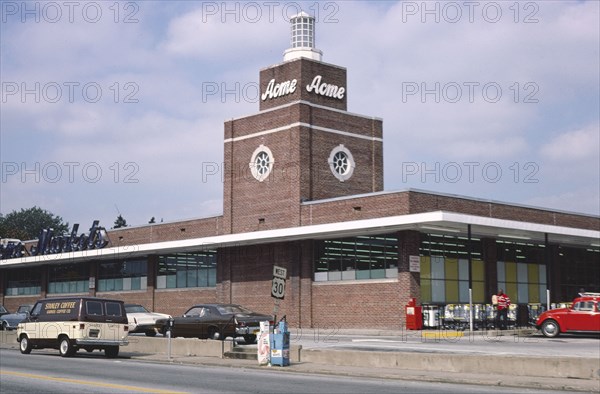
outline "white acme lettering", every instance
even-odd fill
[[[309,92],[313,91],[317,94],[325,96],[339,99],[343,99],[345,92],[345,88],[341,87],[331,84],[321,83],[322,78],[321,74],[314,77],[314,78],[311,84],[306,86],[306,90]]]
[[[275,98],[294,93],[296,89],[297,80],[296,79],[285,81],[281,83],[275,84],[275,79],[271,79],[269,82],[266,90],[261,96],[262,101],[268,99]]]

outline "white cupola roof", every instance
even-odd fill
[[[284,52],[284,61],[287,61],[303,57],[315,60],[321,61],[323,53],[315,48],[315,18],[304,12],[301,12],[290,19],[291,27],[291,47]]]

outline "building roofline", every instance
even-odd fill
[[[9,267],[50,263],[73,263],[92,259],[101,260],[130,258],[152,254],[162,254],[248,245],[316,239],[323,239],[367,235],[381,234],[405,230],[412,230],[424,232],[447,232],[465,235],[470,227],[474,237],[491,237],[528,240],[542,242],[546,240],[555,243],[595,246],[600,238],[600,231],[589,230],[560,226],[493,218],[442,211],[432,212],[323,224],[213,236],[172,241],[166,241],[136,245],[118,246],[106,248],[49,255],[33,256],[4,260],[0,260],[0,267]]]
[[[468,200],[494,204],[498,204],[512,206],[522,208],[532,209],[549,212],[574,215],[593,218],[600,218],[600,215],[562,210],[558,210],[550,208],[524,204],[503,201],[483,198],[473,197],[463,195],[411,188],[404,189],[391,191],[384,191],[351,195],[318,200],[303,201],[301,205],[312,205],[330,202],[356,199],[382,195],[408,193],[415,193],[431,195]]]

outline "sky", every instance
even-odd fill
[[[323,52],[323,61],[347,68],[348,111],[383,119],[385,191],[414,189],[599,216],[600,212],[600,1],[537,1],[385,1],[297,2],[103,1],[87,2],[1,1],[0,50],[1,106],[0,110],[1,214],[37,205],[84,229],[95,220],[110,229],[120,213],[130,226],[145,225],[153,216],[157,222],[222,215],[223,121],[258,112],[258,70],[283,61],[283,53],[290,45],[290,17],[302,10],[316,17],[316,47]]]

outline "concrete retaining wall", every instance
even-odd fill
[[[515,376],[558,377],[588,379],[600,379],[600,364],[597,359],[570,357],[535,357],[488,355],[464,355],[431,353],[395,352],[349,351],[303,349],[301,353],[302,362],[322,364],[369,367],[370,368],[397,368],[401,370],[434,371],[465,373],[492,373],[509,377]]]
[[[193,338],[173,338],[171,341],[171,355],[176,356],[201,356],[222,358],[224,353],[233,349],[233,341],[202,340]],[[128,353],[157,354],[168,354],[168,339],[162,337],[150,338],[142,336],[129,336],[129,345],[121,347],[121,352]],[[3,347],[18,348],[18,343],[16,340],[16,331],[0,331],[0,342]]]

